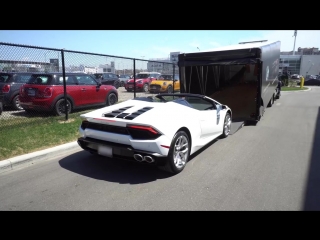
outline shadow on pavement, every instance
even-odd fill
[[[121,184],[138,184],[150,182],[169,177],[174,177],[173,175],[160,170],[154,166],[150,165],[142,164],[138,162],[132,162],[123,160],[119,160],[105,157],[97,155],[93,155],[88,152],[84,150],[68,156],[64,158],[59,161],[60,166],[72,172],[95,179],[113,182],[117,182]]]
[[[306,185],[306,190],[304,203],[303,210],[306,211],[319,211],[320,209],[320,109],[319,107],[318,112],[316,126],[314,135],[313,146],[310,162],[308,177]]]

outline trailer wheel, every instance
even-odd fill
[[[275,98],[274,94],[273,94],[267,106],[268,107],[272,107],[272,106],[274,103]]]

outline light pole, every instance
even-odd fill
[[[145,56],[141,56],[142,59],[144,59]],[[141,69],[143,72],[143,65]],[[145,61],[143,61],[143,62],[144,62]]]
[[[311,69],[314,64],[315,63],[310,62],[312,61],[310,59],[309,61],[311,64],[307,72],[306,73],[306,78],[308,74],[308,73]]]
[[[47,58],[46,57],[47,53],[51,51],[52,50],[48,50],[44,52],[45,61],[44,62],[45,71],[49,70],[47,68],[47,64],[46,60]]]

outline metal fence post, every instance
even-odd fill
[[[67,122],[68,118],[68,107],[69,107],[67,103],[67,93],[66,86],[65,71],[64,51],[62,48],[61,52],[62,60],[62,64],[63,80],[64,92],[65,108],[65,119]]]
[[[135,77],[136,75],[136,71],[135,73],[136,68],[136,64],[135,63],[136,63],[136,59],[133,59],[134,62],[133,63],[133,73],[134,87],[134,99],[136,96],[136,81],[135,83],[136,79]]]

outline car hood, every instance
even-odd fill
[[[137,81],[136,82],[140,80],[144,80],[148,78],[139,78],[135,80]],[[130,83],[134,82],[134,79],[130,79],[129,78],[128,83]]]
[[[167,84],[171,83],[172,85],[173,81],[171,80],[154,80],[150,83],[152,84],[156,84],[163,85],[163,83],[167,83]]]

